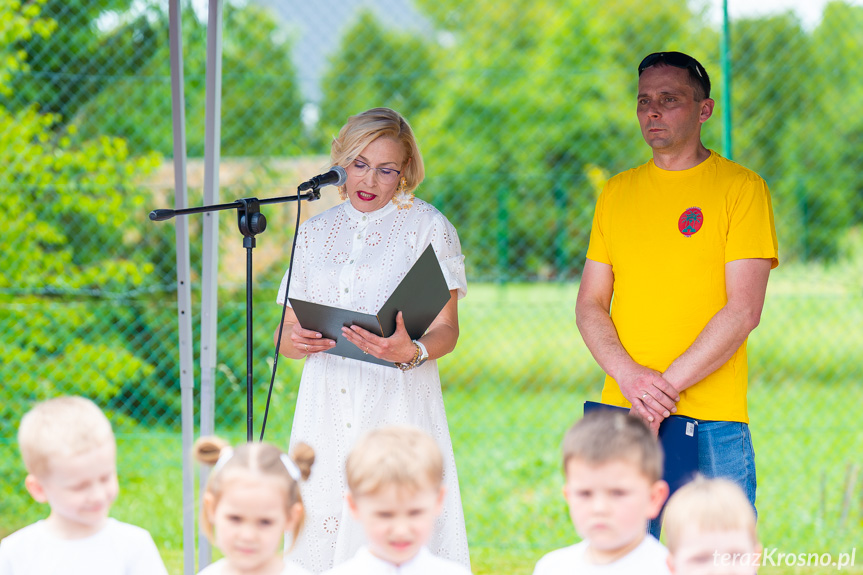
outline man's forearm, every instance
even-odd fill
[[[615,327],[607,311],[600,306],[584,302],[578,302],[576,306],[576,324],[585,343],[592,355],[604,372],[616,379],[616,373],[626,365],[630,365],[634,362],[621,343]]]
[[[726,306],[714,315],[697,337],[691,346],[675,359],[665,371],[662,376],[680,392],[704,379],[718,369],[729,360],[740,347],[757,324],[753,324],[749,314],[741,310]]]
[[[662,419],[677,410],[675,404],[679,399],[679,395],[673,387],[660,376],[659,372],[637,363],[624,348],[609,314],[614,280],[611,266],[587,259],[576,304],[576,323],[586,345],[601,368],[616,381],[622,395],[630,402],[637,414],[650,424],[654,432]]]
[[[689,347],[669,365],[663,374],[664,378],[680,392],[702,380],[717,370],[733,356],[760,321],[771,264],[770,259],[743,259],[726,263],[726,288],[728,295],[727,303],[713,316]]]

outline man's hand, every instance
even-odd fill
[[[676,404],[680,399],[678,392],[671,384],[666,381],[658,371],[633,363],[632,366],[619,373],[615,379],[626,399],[632,404],[634,412],[653,428],[658,426],[661,421],[677,411]]]

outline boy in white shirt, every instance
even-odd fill
[[[10,535],[0,542],[0,575],[134,575],[168,575],[152,537],[146,530],[108,518],[109,510],[118,493],[115,440],[109,421],[95,403],[80,397],[62,397],[40,403],[24,416],[18,430],[19,447],[28,473],[24,486],[37,502],[50,504],[49,516]]]
[[[325,572],[325,575],[470,575],[469,571],[457,563],[434,555],[424,546],[431,536],[435,522],[442,509],[445,493],[443,485],[443,460],[440,449],[431,436],[416,428],[404,426],[391,426],[370,431],[361,438],[351,451],[346,463],[346,476],[349,489],[346,500],[352,515],[362,526],[368,542],[353,558]]]
[[[735,483],[726,479],[708,479],[698,477],[675,492],[669,500],[664,513],[665,536],[669,552],[667,563],[673,575],[753,575],[761,563],[762,549],[757,537],[755,512],[749,500],[741,488]]]
[[[600,410],[588,414],[568,430],[563,441],[563,462],[566,481],[563,490],[575,528],[584,541],[546,554],[536,565],[534,575],[560,575],[576,573],[580,575],[616,574],[669,575],[666,563],[667,550],[653,537],[646,533],[648,520],[657,516],[668,494],[668,486],[662,479],[662,449],[645,424],[637,418],[606,410]]]

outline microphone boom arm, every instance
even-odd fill
[[[318,188],[314,188],[308,192],[301,194],[298,191],[297,195],[280,197],[258,200],[254,198],[250,198],[243,200],[239,200],[229,203],[180,209],[155,209],[150,212],[149,217],[150,221],[164,221],[172,218],[176,216],[213,211],[218,211],[230,209],[239,209],[243,208],[245,200],[256,200],[259,205],[297,201],[314,201],[320,199],[320,192]]]

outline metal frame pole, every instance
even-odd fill
[[[218,331],[218,261],[219,211],[205,213],[203,223],[202,303],[201,324],[201,407],[200,432],[202,436],[214,434],[215,396],[215,383]],[[222,0],[210,0],[208,4],[206,72],[205,162],[204,167],[204,204],[211,205],[219,202],[220,131],[222,67]],[[208,538],[201,536],[199,540],[199,565],[201,570],[211,562],[212,553]],[[202,471],[200,478],[201,494],[209,477],[207,472]]]
[[[178,218],[175,224],[176,242],[178,317],[180,370],[182,435],[183,455],[183,530],[184,574],[191,575],[195,574],[195,523],[194,470],[191,459],[191,449],[194,438],[194,383],[191,311],[190,258],[188,224],[187,218]],[[175,200],[175,209],[184,209],[187,203],[185,113],[181,11],[180,0],[169,0],[169,26],[171,69]]]

